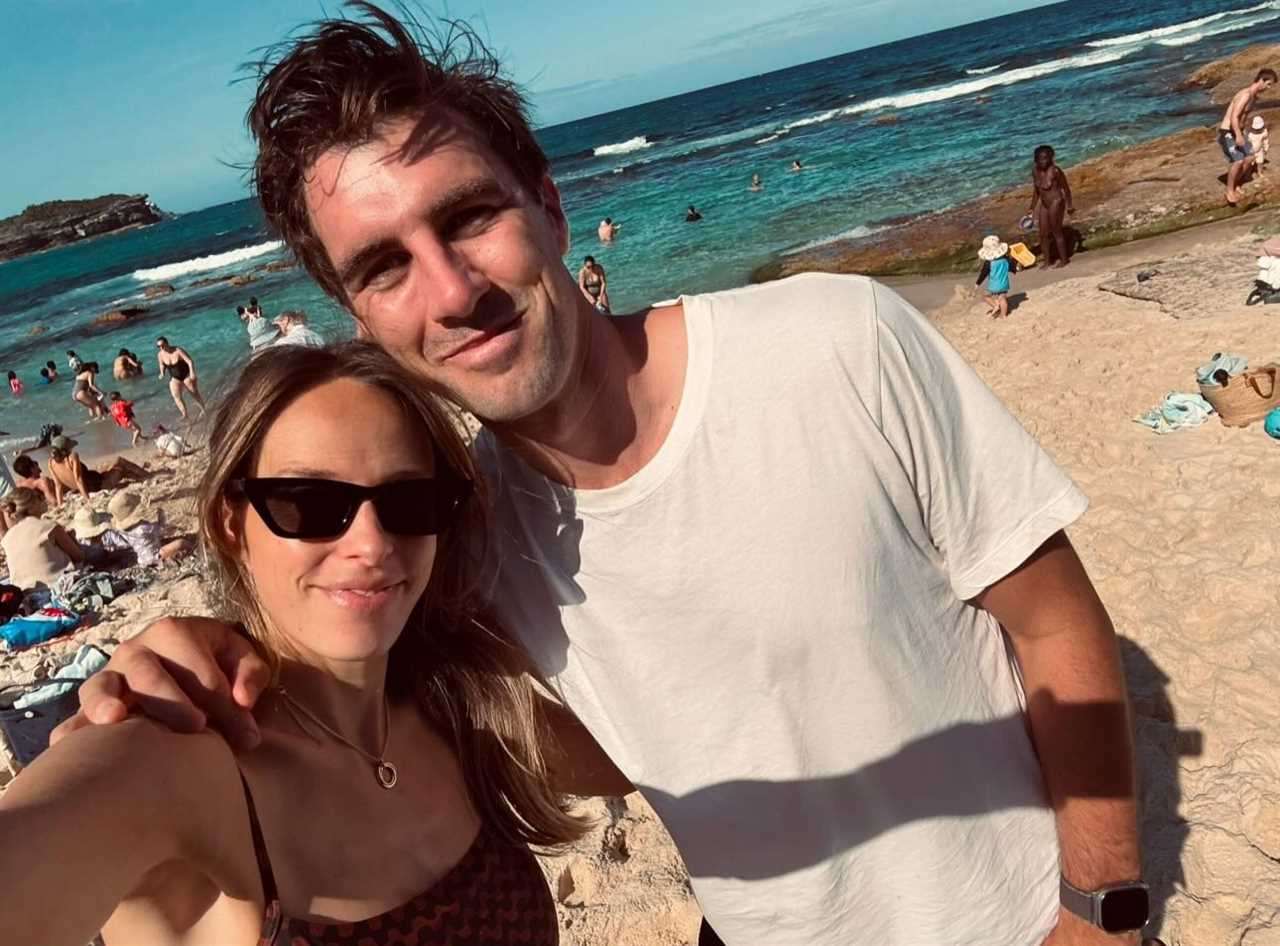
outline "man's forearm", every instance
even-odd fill
[[[1032,734],[1056,817],[1064,877],[1086,890],[1141,877],[1141,864],[1131,730],[1117,641],[1101,605],[1092,620],[1052,629],[1015,644],[1028,696]]]

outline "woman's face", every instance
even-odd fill
[[[435,557],[436,536],[396,535],[385,531],[371,502],[364,502],[343,535],[323,540],[287,539],[274,534],[249,504],[238,505],[230,522],[231,532],[238,537],[242,564],[252,579],[259,603],[271,627],[288,641],[301,659],[318,664],[364,661],[386,654],[403,629],[409,615],[427,585]],[[408,419],[398,403],[384,391],[352,379],[337,379],[313,389],[291,403],[266,431],[252,476],[259,477],[310,477],[373,486],[396,480],[429,478],[434,474],[433,455],[428,434]]]

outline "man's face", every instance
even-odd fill
[[[422,157],[406,159],[396,153],[413,129],[409,120],[388,124],[382,136],[354,149],[330,149],[309,169],[306,196],[311,223],[341,281],[362,332],[442,392],[486,420],[513,422],[544,408],[564,386],[578,351],[577,287],[560,259],[567,250],[567,228],[553,184],[546,179],[540,199],[523,190],[505,164],[462,123],[446,115],[432,126],[432,145]]]

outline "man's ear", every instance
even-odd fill
[[[568,222],[563,211],[560,193],[551,176],[548,174],[543,176],[539,192],[539,198],[555,229],[559,245],[559,249],[562,256],[568,253],[570,246],[570,235]]]

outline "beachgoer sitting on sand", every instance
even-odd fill
[[[279,346],[298,346],[320,348],[326,344],[324,338],[319,333],[307,326],[305,313],[297,310],[291,310],[283,313],[273,321],[280,334],[274,345]]]
[[[996,235],[987,235],[984,239],[978,255],[982,263],[975,284],[981,284],[983,280],[987,279],[987,291],[985,297],[987,308],[987,315],[993,318],[1002,318],[1008,315],[1008,295],[1012,262],[1009,256],[1009,246]]]
[[[584,258],[583,265],[580,269],[578,276],[578,285],[585,297],[601,312],[607,314],[611,311],[607,287],[607,279],[604,268],[597,262],[593,256],[589,255]]]
[[[559,933],[553,899],[528,844],[553,845],[579,837],[583,828],[548,782],[541,706],[521,654],[471,596],[467,544],[484,528],[485,500],[473,487],[473,463],[448,411],[384,353],[358,343],[334,349],[274,349],[253,360],[218,410],[210,440],[210,464],[198,492],[199,528],[228,618],[239,623],[274,669],[256,718],[262,749],[238,754],[215,732],[184,736],[142,719],[96,728],[62,739],[16,777],[0,799],[0,908],[7,942],[73,946],[101,931],[106,943],[175,942],[198,923],[203,942],[316,944],[378,937],[377,930],[412,928],[414,944],[478,942],[555,946]]]
[[[61,485],[63,489],[76,491],[87,500],[92,492],[104,489],[113,489],[129,480],[143,481],[151,475],[146,469],[123,457],[116,457],[108,469],[99,471],[85,465],[76,451],[77,441],[63,435],[54,438],[50,445],[49,472]]]
[[[749,186],[749,191],[756,192],[763,190],[763,185],[761,177],[758,173],[753,173],[751,179]]]
[[[1027,213],[1037,221],[1037,228],[1041,244],[1040,251],[1046,261],[1046,268],[1059,268],[1068,264],[1070,257],[1070,249],[1064,229],[1065,214],[1074,214],[1072,195],[1065,173],[1056,165],[1054,149],[1047,144],[1035,148],[1032,173],[1033,181],[1033,198]],[[1056,246],[1057,260],[1052,263],[1048,262]]]
[[[143,372],[143,368],[140,362],[132,352],[127,349],[121,348],[113,363],[113,377],[117,380],[124,380],[141,376]]]
[[[612,242],[620,229],[622,225],[618,223],[613,222],[611,217],[605,217],[598,226],[597,231],[598,238],[601,242],[608,243]]]
[[[86,554],[65,529],[56,522],[42,518],[49,508],[43,492],[25,487],[18,487],[3,498],[3,509],[9,528],[0,541],[10,575],[9,582],[27,591],[39,585],[50,586],[67,569],[86,560]]]
[[[105,415],[106,411],[102,403],[103,394],[96,384],[96,376],[99,370],[98,362],[81,362],[79,366],[75,371],[75,378],[73,388],[73,400],[81,404],[89,411],[90,419],[96,419]]]
[[[131,432],[133,436],[131,446],[136,447],[141,439],[145,439],[141,428],[134,415],[132,401],[125,400],[118,391],[111,391],[110,396],[110,412],[115,422],[118,426]]]
[[[1258,71],[1253,82],[1235,94],[1228,105],[1218,128],[1218,143],[1230,166],[1227,175],[1225,200],[1227,204],[1234,207],[1239,199],[1238,185],[1242,177],[1254,168],[1254,155],[1243,129],[1246,116],[1260,93],[1276,83],[1278,74],[1272,69],[1264,68]]]
[[[188,414],[184,399],[184,390],[191,393],[200,408],[202,416],[206,411],[206,406],[198,388],[195,365],[190,355],[182,348],[173,346],[166,337],[161,336],[156,339],[158,375],[163,379],[167,371],[169,378],[169,389],[174,402],[184,420],[188,419]]]
[[[144,500],[131,490],[126,489],[115,492],[107,506],[111,527],[103,532],[102,543],[106,549],[133,551],[138,566],[153,567],[182,558],[193,548],[191,538],[185,536],[166,538],[163,522],[150,520]]]
[[[45,366],[47,370],[47,377],[50,382],[56,381],[58,377],[58,371],[55,364],[52,360],[47,360]]]
[[[1264,173],[1264,168],[1269,156],[1269,132],[1264,116],[1258,115],[1253,117],[1250,126],[1250,131],[1247,137],[1250,150],[1253,154],[1255,171],[1261,177]]]
[[[688,207],[685,218],[686,222],[696,222],[702,219],[701,212],[697,211],[694,205],[690,204]]]
[[[50,506],[60,506],[63,498],[63,492],[61,484],[51,477],[43,474],[38,462],[31,457],[24,454],[16,457],[12,465],[16,486],[37,490],[42,494]]]

